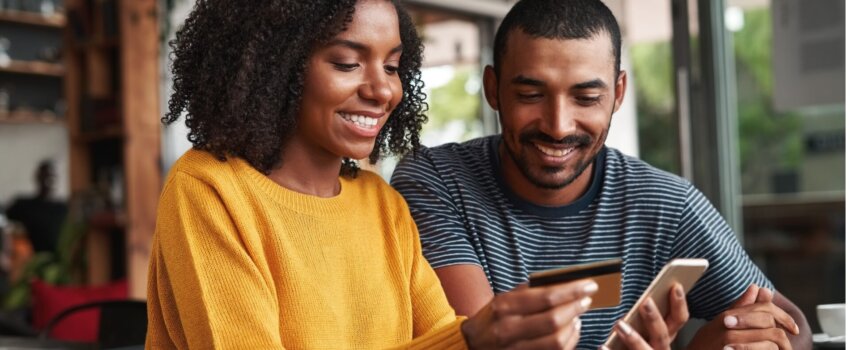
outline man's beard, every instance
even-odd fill
[[[525,178],[536,187],[549,190],[557,190],[562,189],[569,185],[591,165],[596,155],[594,154],[584,159],[580,159],[573,168],[573,172],[563,180],[548,181],[541,176],[537,176],[533,171],[526,158],[519,152],[512,150],[506,142],[505,147],[507,152]],[[592,145],[592,139],[588,134],[574,135],[570,135],[560,140],[556,140],[547,135],[536,130],[530,130],[520,134],[520,144],[532,149],[537,149],[533,141],[538,140],[543,143],[552,144],[566,145],[574,148],[573,152],[578,152]],[[544,166],[540,169],[546,174],[556,174],[563,171],[565,167],[548,167]]]

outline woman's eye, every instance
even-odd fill
[[[358,68],[359,64],[355,63],[353,64],[337,63],[333,63],[334,67],[338,70],[346,72],[350,72]]]
[[[387,73],[392,75],[397,73],[399,69],[399,66],[385,65],[384,68],[386,72]]]

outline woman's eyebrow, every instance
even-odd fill
[[[357,42],[349,40],[343,39],[333,39],[329,44],[329,46],[343,46],[354,50],[361,51],[368,51],[368,47],[364,44]]]
[[[328,46],[341,46],[349,48],[357,51],[366,52],[370,50],[368,46],[362,43],[346,39],[334,39],[329,42]],[[390,54],[393,54],[401,52],[403,48],[403,44],[400,43],[390,51]]]

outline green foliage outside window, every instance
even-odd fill
[[[474,85],[474,90],[469,89],[470,84],[479,84],[481,77],[475,72],[476,67],[457,67],[451,80],[444,85],[432,89],[429,93],[429,109],[428,114],[429,120],[425,127],[427,131],[434,131],[443,130],[452,122],[462,121],[465,126],[461,140],[456,141],[467,140],[481,135],[479,115],[480,99],[478,93],[480,85]]]
[[[798,113],[775,111],[773,107],[773,82],[771,17],[768,8],[745,11],[745,27],[733,34],[738,106],[739,150],[742,191],[746,193],[758,192],[759,183],[769,179],[778,171],[792,171],[800,167],[803,152],[802,119]],[[674,95],[674,83],[671,46],[669,42],[635,44],[630,47],[635,83],[637,87],[637,106],[641,158],[652,164],[667,171],[678,172],[678,137]]]

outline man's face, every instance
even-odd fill
[[[625,89],[625,73],[614,76],[615,58],[608,34],[601,34],[588,39],[562,40],[530,37],[519,29],[509,34],[505,51],[497,80],[493,68],[489,66],[485,74],[485,90],[489,104],[499,112],[504,149],[510,159],[503,159],[503,164],[509,161],[515,165],[529,183],[538,188],[547,189],[563,189],[584,172],[604,145],[613,112],[619,108]]]
[[[38,167],[36,173],[36,180],[38,187],[38,191],[43,195],[48,195],[52,194],[55,182],[56,177],[55,172],[52,165],[47,164],[43,164]]]

